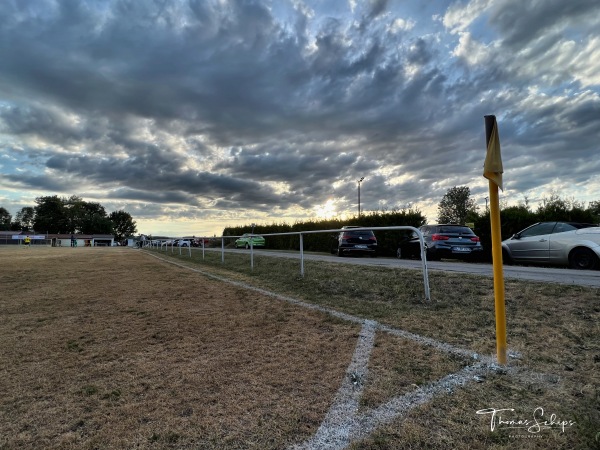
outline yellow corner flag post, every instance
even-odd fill
[[[506,328],[505,295],[502,256],[500,214],[498,188],[503,189],[502,176],[503,170],[498,129],[495,115],[484,116],[485,124],[487,152],[484,164],[484,171],[483,176],[489,180],[490,217],[491,227],[494,283],[496,325],[497,357],[499,364],[506,364],[507,358]]]

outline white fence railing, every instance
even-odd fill
[[[422,267],[425,298],[428,302],[431,300],[428,274],[427,261],[425,254],[425,248],[423,236],[419,229],[409,226],[390,226],[388,227],[366,227],[352,228],[351,231],[397,231],[406,230],[414,232],[418,236],[420,243],[420,251]],[[330,229],[328,230],[317,230],[293,232],[275,233],[248,234],[243,237],[273,236],[298,235],[299,239],[300,265],[300,276],[304,277],[305,273],[304,262],[304,250],[303,237],[308,234],[327,233],[333,234],[348,231],[348,229]],[[202,258],[205,259],[205,240],[221,239],[221,262],[225,263],[225,240],[230,239],[237,239],[243,236],[221,236],[219,237],[201,237]],[[174,253],[174,239],[167,241],[147,241],[145,246],[167,251],[170,244],[171,248],[171,253]],[[250,265],[252,271],[254,268],[254,251],[253,240],[249,238],[250,244]],[[192,257],[191,245],[177,246],[181,255],[184,247],[188,247],[189,256]]]

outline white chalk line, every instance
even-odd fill
[[[323,312],[353,323],[361,323],[362,327],[353,356],[344,378],[331,406],[315,435],[307,441],[289,448],[295,450],[343,450],[354,442],[367,437],[380,426],[387,424],[407,414],[414,408],[430,401],[434,396],[450,393],[457,387],[464,386],[480,378],[493,373],[514,374],[527,372],[533,375],[542,377],[546,374],[536,374],[525,367],[502,367],[497,365],[492,357],[478,355],[470,350],[457,347],[447,343],[392,327],[335,310],[330,308],[304,302],[300,300],[217,275],[148,253],[147,254],[164,262],[199,273],[210,278],[306,308]],[[436,381],[420,387],[410,393],[394,397],[378,407],[366,410],[359,414],[359,402],[364,386],[363,382],[368,374],[368,365],[376,334],[378,330],[431,347],[446,353],[455,355],[475,362]]]
[[[292,447],[297,450],[319,448],[331,448],[338,443],[347,443],[354,430],[354,424],[348,419],[356,417],[359,407],[359,403],[368,369],[368,365],[375,338],[376,326],[375,322],[366,321],[363,325],[352,360],[346,371],[345,376],[330,408],[315,435],[305,443]]]

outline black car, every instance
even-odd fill
[[[442,258],[467,259],[475,259],[482,254],[483,249],[480,242],[480,238],[467,226],[452,224],[436,224],[432,225],[426,225],[419,228],[423,236],[425,245],[427,260],[438,260]],[[419,239],[416,233],[412,233],[412,235],[405,240],[399,243],[397,250],[397,258],[420,258],[420,246]]]
[[[355,230],[355,228],[363,228],[358,226],[344,226],[339,234],[334,235],[335,240],[332,249],[332,253],[343,256],[350,254],[366,254],[373,257],[377,256],[377,240],[372,230]]]

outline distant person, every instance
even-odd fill
[[[29,236],[26,236],[24,240],[24,243],[25,247],[29,248],[30,246],[31,240]]]
[[[71,247],[75,247],[76,245],[76,241],[74,236],[72,233],[71,238]]]

